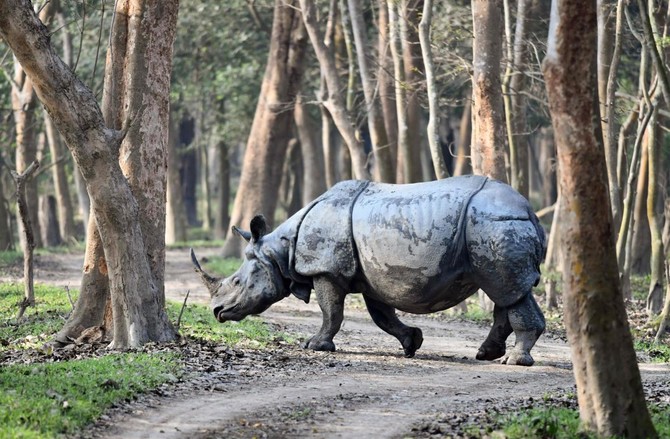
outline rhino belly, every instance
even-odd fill
[[[397,186],[376,184],[370,187],[358,200],[352,212],[352,232],[358,255],[360,270],[368,287],[367,294],[400,310],[416,313],[428,313],[451,307],[473,293],[477,289],[467,277],[465,260],[461,264],[449,257],[455,238],[459,215],[465,196],[458,193],[435,190],[433,186],[424,184]]]

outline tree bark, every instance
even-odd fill
[[[60,237],[67,243],[72,243],[76,237],[73,209],[66,172],[64,159],[66,152],[63,147],[60,136],[52,122],[45,112],[44,122],[47,139],[53,164],[52,171],[57,207]]]
[[[301,99],[297,99],[294,111],[294,121],[300,144],[302,158],[304,178],[302,186],[302,205],[306,205],[326,191],[326,181],[324,174],[324,159],[323,150],[316,137],[318,130],[315,122],[310,115]]]
[[[606,437],[617,435],[634,438],[651,438],[657,436],[647,410],[639,371],[620,288],[607,186],[607,174],[604,155],[597,142],[597,131],[601,129],[593,90],[597,88],[593,69],[597,43],[596,6],[595,1],[569,0],[553,1],[547,54],[543,66],[558,153],[562,207],[566,215],[562,221],[562,245],[564,265],[564,318],[572,353],[581,421],[584,429]]]
[[[185,242],[187,239],[187,223],[180,176],[179,171],[181,159],[177,145],[178,141],[178,133],[174,121],[170,118],[167,148],[167,158],[168,162],[167,171],[167,194],[166,217],[166,231],[165,238],[166,244],[174,244],[177,242]]]
[[[354,177],[358,179],[370,179],[370,174],[367,168],[367,158],[361,141],[356,138],[354,125],[346,109],[344,100],[341,93],[340,82],[335,63],[334,55],[324,44],[322,33],[318,29],[316,17],[316,8],[314,2],[307,0],[300,0],[300,6],[304,23],[312,45],[315,51],[327,89],[327,99],[322,103],[332,117],[333,121],[344,140],[351,155]]]
[[[425,0],[422,17],[419,26],[419,35],[423,57],[423,61],[425,70],[429,110],[429,118],[427,128],[427,134],[434,171],[437,178],[442,179],[450,176],[445,163],[439,136],[440,117],[439,110],[437,90],[430,36],[430,31],[432,16],[432,0]]]
[[[473,170],[475,174],[485,175],[501,181],[507,182],[505,159],[505,137],[503,106],[501,90],[500,73],[500,62],[502,54],[502,0],[487,1],[483,0],[472,0],[472,10],[474,31],[473,52],[473,105],[472,109],[473,117],[473,128],[471,149]]]
[[[123,134],[105,127],[103,117],[93,94],[71,71],[56,54],[50,44],[47,31],[32,11],[28,0],[8,0],[0,3],[0,33],[20,61],[28,76],[32,78],[37,94],[68,146],[86,181],[96,224],[100,232],[110,276],[110,288],[114,313],[114,347],[138,346],[148,341],[174,340],[175,334],[165,314],[163,290],[156,286],[144,242],[140,220],[140,208],[118,163],[120,145]],[[149,15],[139,16],[135,3],[131,11],[135,22],[147,25],[146,31],[156,32],[162,37],[152,39],[158,44],[170,47],[176,21],[176,2],[162,3],[160,8],[151,9]],[[166,91],[154,87],[169,83],[169,70],[160,70],[157,65],[155,71],[165,76],[163,80],[148,85],[153,93]],[[151,161],[147,166],[160,167],[162,163]],[[117,15],[115,21],[123,25],[124,17]],[[160,55],[171,56],[171,50],[164,51]],[[121,14],[125,5],[120,5],[117,14]],[[138,117],[142,120],[141,115],[132,114],[132,118]],[[168,16],[154,15],[159,11]],[[154,18],[164,18],[155,23]]]
[[[230,217],[229,212],[230,194],[231,190],[230,185],[230,167],[229,148],[223,141],[219,141],[217,146],[219,158],[219,168],[218,172],[219,188],[217,195],[218,200],[214,234],[216,239],[225,239],[226,233],[230,226]]]
[[[395,177],[393,173],[392,157],[385,126],[381,104],[373,82],[371,62],[369,58],[370,49],[368,42],[361,4],[361,0],[348,0],[349,12],[356,49],[356,53],[361,81],[364,93],[367,116],[367,121],[372,143],[372,148],[375,160],[376,180],[384,182],[395,182]]]
[[[464,101],[463,112],[461,117],[459,126],[458,149],[455,166],[454,167],[454,175],[457,176],[468,174],[472,171],[471,161],[470,159],[471,151],[472,129],[472,101],[468,96]],[[466,93],[470,95],[472,93]]]
[[[60,232],[60,227],[58,219],[57,206],[55,197],[51,195],[41,195],[38,200],[39,206],[39,217],[40,221],[39,226],[39,231],[42,236],[42,241],[46,247],[54,247],[64,244]]]
[[[5,198],[5,193],[3,177],[4,164],[4,160],[0,152],[0,251],[7,251],[13,249],[13,240],[11,230],[11,219],[7,201]]]
[[[392,75],[393,69],[393,62],[390,51],[389,30],[389,22],[387,0],[378,0],[378,39],[377,43],[378,47],[378,60],[377,81],[378,91],[383,111],[383,115],[391,157],[394,179],[397,174],[396,170],[398,153],[398,126],[396,113],[394,80]]]
[[[398,183],[410,183],[415,182],[417,177],[414,171],[419,164],[413,162],[414,157],[411,150],[408,122],[407,107],[407,97],[405,81],[405,69],[403,64],[400,25],[399,1],[394,0],[388,0],[389,34],[391,53],[393,61],[395,99],[398,141],[398,161],[397,175],[396,179]]]
[[[271,40],[268,61],[255,114],[245,152],[240,180],[231,215],[231,224],[246,228],[255,215],[262,214],[272,223],[277,203],[278,190],[281,180],[281,172],[292,130],[293,117],[291,110],[299,89],[304,68],[303,60],[307,38],[300,13],[293,3],[276,0],[275,5]],[[233,257],[241,257],[246,242],[229,231],[222,251],[224,256]]]

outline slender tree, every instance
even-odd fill
[[[597,43],[596,2],[579,0],[553,0],[548,48],[543,67],[557,147],[560,173],[561,207],[565,212],[561,227],[564,268],[564,318],[572,353],[581,421],[584,428],[605,437],[620,436],[635,438],[657,437],[647,409],[620,286],[612,228],[604,153],[597,141],[596,132],[601,129],[595,105],[596,79],[593,71]]]

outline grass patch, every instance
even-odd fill
[[[21,322],[15,322],[19,303],[23,299],[24,289],[23,284],[13,283],[0,283],[0,351],[11,349],[21,349],[38,347],[48,340],[50,336],[61,328],[72,308],[65,289],[41,284],[35,284],[35,307],[28,307]],[[72,300],[75,301],[78,295],[77,291],[72,291]]]
[[[278,339],[288,342],[295,341],[284,333],[274,332],[270,326],[258,317],[248,317],[239,322],[226,322],[221,324],[216,321],[209,307],[198,304],[190,304],[184,311],[180,325],[180,333],[185,336],[201,340],[227,344],[233,346],[238,345],[257,348],[264,347],[269,343]],[[182,303],[168,302],[168,313],[171,321],[176,322]]]
[[[20,251],[0,251],[0,269],[11,266],[21,263],[24,254]]]
[[[549,406],[524,410],[511,414],[502,415],[499,420],[505,439],[549,438],[556,439],[589,438],[598,438],[595,434],[586,433],[580,430],[580,423],[578,410],[568,408]],[[670,437],[670,407],[653,404],[648,404],[649,410],[655,427],[659,437]],[[472,437],[481,437],[481,429],[477,426],[473,426],[471,431]]]
[[[65,433],[72,433],[101,415],[104,410],[120,400],[131,399],[134,395],[154,388],[162,383],[175,380],[180,370],[176,355],[167,353],[126,353],[108,355],[100,358],[49,363],[22,365],[11,365],[0,369],[0,437],[23,437],[27,438],[50,437]]]
[[[179,241],[172,244],[167,245],[167,248],[174,249],[185,249],[193,247],[194,248],[202,248],[223,247],[225,240],[210,240],[206,238],[200,239],[195,239],[187,241]]]
[[[217,276],[229,276],[235,272],[239,268],[243,261],[237,258],[224,258],[216,256],[206,258],[203,264],[203,268],[212,275]]]
[[[653,363],[666,363],[670,362],[670,345],[660,343],[658,344],[648,341],[635,340],[634,347],[637,352],[641,352],[647,355]]]

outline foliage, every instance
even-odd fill
[[[175,380],[179,372],[178,357],[169,353],[124,353],[89,359],[37,364],[17,364],[0,368],[0,437],[50,437],[63,433],[70,433],[90,422],[117,401],[128,399],[139,393],[152,389],[162,383]]]
[[[0,251],[0,271],[5,268],[18,264],[22,261],[23,255],[22,251]]]
[[[206,271],[213,275],[220,276],[229,276],[233,273],[239,268],[242,263],[242,260],[235,258],[223,258],[214,256],[206,259],[206,261],[203,261]]]
[[[648,356],[651,362],[658,363],[670,363],[670,346],[666,344],[657,344],[652,342],[641,340],[636,340],[634,344],[635,350],[639,353],[643,353]]]

